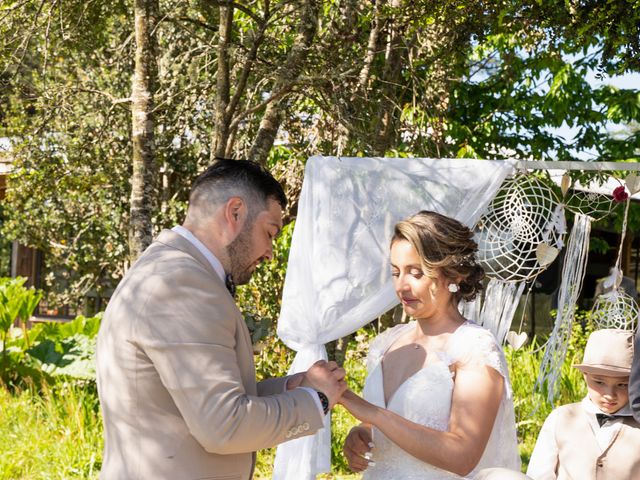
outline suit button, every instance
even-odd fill
[[[598,461],[597,463],[597,467],[602,468],[604,465],[602,461]]]
[[[297,426],[297,427],[295,431],[296,434],[301,434],[303,431],[303,429],[301,425]]]
[[[304,431],[308,431],[310,427],[308,423],[306,421],[302,426],[302,427]]]
[[[291,438],[292,434],[291,430],[290,430],[286,432],[285,437],[287,438]]]

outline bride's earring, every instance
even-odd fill
[[[460,289],[458,285],[454,283],[450,283],[448,286],[448,288],[449,292],[454,293],[458,292],[459,290]]]

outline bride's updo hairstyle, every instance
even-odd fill
[[[473,300],[482,289],[482,280],[485,274],[483,268],[476,263],[475,254],[478,248],[476,243],[473,239],[473,232],[468,228],[455,219],[430,211],[422,211],[396,224],[390,245],[399,240],[407,240],[415,249],[421,258],[425,274],[434,277],[440,272],[448,282],[458,284],[459,290],[453,294],[456,301],[463,299],[468,301]]]

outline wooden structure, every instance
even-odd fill
[[[4,200],[6,189],[6,178],[9,173],[11,169],[11,165],[7,157],[0,152],[0,203]]]
[[[40,276],[42,268],[42,257],[41,253],[35,249],[22,245],[14,241],[11,246],[10,273],[12,277],[22,276],[27,278],[27,286],[40,286]],[[7,176],[11,173],[12,165],[8,155],[0,149],[0,202],[4,203],[5,199],[7,184]]]

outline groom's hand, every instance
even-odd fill
[[[329,401],[329,408],[332,408],[339,400],[343,392],[346,390],[347,386],[345,379],[345,370],[338,366],[337,362],[320,360],[316,362],[308,369],[302,382],[301,386],[309,387],[324,393],[327,397]]]
[[[355,472],[361,472],[370,466],[376,465],[372,458],[371,450],[373,447],[371,432],[369,428],[362,426],[357,426],[352,428],[345,440],[343,451],[351,470]]]

